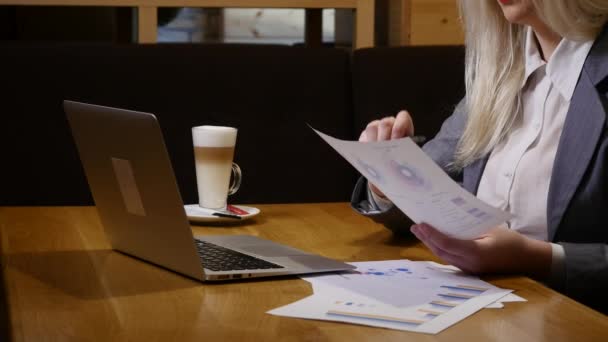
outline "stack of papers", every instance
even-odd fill
[[[356,262],[350,264],[357,266],[356,270],[344,273],[307,276],[302,278],[311,283],[314,291],[313,295],[288,305],[269,311],[272,315],[343,322],[394,329],[435,334],[460,321],[485,307],[501,308],[505,301],[525,301],[525,299],[511,294],[512,290],[498,288],[473,276],[464,274],[456,268],[431,262],[400,260],[373,262]]]

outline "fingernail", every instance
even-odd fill
[[[422,237],[426,237],[426,234],[427,232],[425,224],[422,223],[417,225],[417,234]]]
[[[419,233],[419,226],[417,225],[413,225],[410,227],[410,231],[416,235],[420,234]]]

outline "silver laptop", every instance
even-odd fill
[[[68,101],[64,101],[64,107],[102,223],[113,249],[139,258],[202,281],[226,280],[270,276],[335,271],[353,269],[353,266],[253,236],[243,235],[207,236],[193,236],[178,189],[162,134],[155,116],[150,114]]]

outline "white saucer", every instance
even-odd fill
[[[237,223],[253,217],[260,213],[260,209],[253,207],[241,205],[233,205],[233,206],[245,211],[249,214],[240,215],[236,215],[242,218],[238,219],[226,217],[221,217],[212,215],[215,211],[210,209],[206,209],[201,207],[197,204],[184,205],[186,214],[188,218],[191,222],[226,222]]]

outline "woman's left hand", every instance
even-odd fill
[[[411,226],[411,231],[437,256],[468,273],[522,273],[539,278],[545,278],[550,273],[552,250],[549,243],[528,238],[512,230],[502,227],[495,228],[475,240],[461,240],[447,236],[425,223]]]

